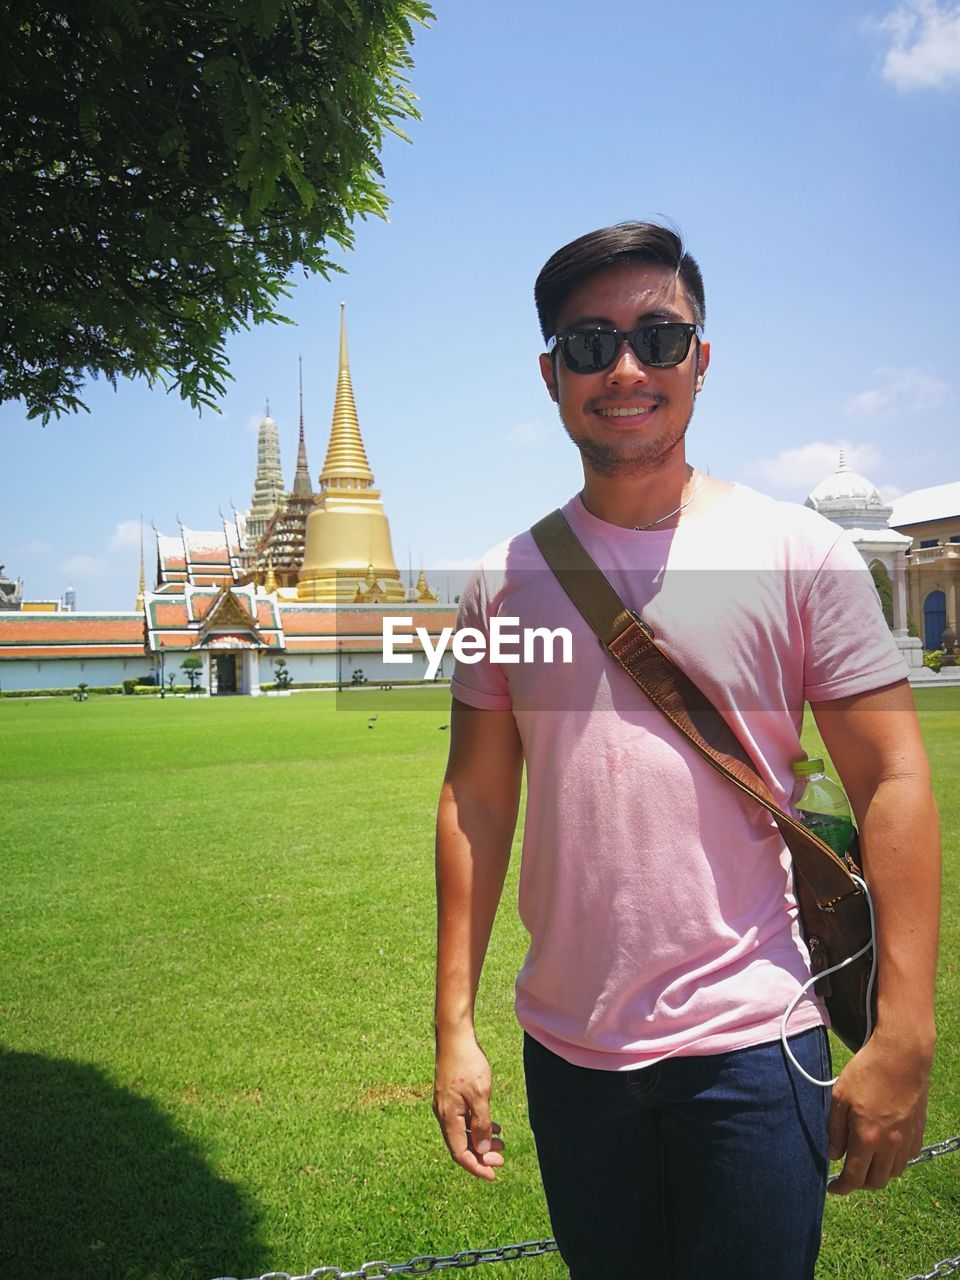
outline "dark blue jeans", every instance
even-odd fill
[[[812,1280],[819,1246],[828,1166],[826,1125],[831,1091],[807,1083],[787,1062],[779,1041],[719,1055],[668,1059],[649,1067],[623,1072],[599,1071],[573,1066],[525,1035],[524,1056],[529,1112],[554,1234],[573,1280]],[[819,1027],[790,1038],[792,1051],[810,1074],[825,1080],[831,1075],[826,1032]]]

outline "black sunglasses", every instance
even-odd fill
[[[698,326],[692,323],[666,322],[641,326],[631,331],[593,327],[576,329],[551,337],[547,345],[548,354],[557,346],[568,369],[576,373],[594,373],[603,371],[615,363],[623,341],[628,342],[638,360],[645,365],[658,368],[675,367],[686,358]]]

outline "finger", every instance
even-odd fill
[[[491,1142],[494,1130],[489,1111],[489,1101],[485,1098],[477,1098],[473,1106],[470,1127],[470,1139],[473,1150],[480,1156],[486,1154],[491,1148]]]
[[[871,1153],[856,1153],[848,1152],[846,1159],[839,1175],[830,1181],[827,1188],[828,1192],[833,1195],[845,1195],[864,1188],[871,1164]]]
[[[472,1140],[472,1133],[468,1130],[468,1139],[471,1148],[478,1157],[481,1164],[489,1168],[498,1168],[503,1166],[505,1145],[503,1140],[499,1135],[500,1125],[493,1121],[491,1127],[493,1134],[490,1140],[490,1149],[484,1153],[477,1153]]]
[[[495,1167],[487,1166],[484,1160],[477,1157],[475,1153],[468,1149],[459,1157],[454,1157],[456,1163],[473,1176],[483,1180],[492,1181],[495,1177]]]
[[[834,1098],[831,1103],[827,1126],[828,1144],[828,1157],[831,1161],[841,1159],[847,1149],[848,1143],[848,1109],[844,1103]]]
[[[452,1158],[459,1165],[473,1176],[487,1180],[491,1180],[495,1177],[494,1168],[486,1165],[473,1148],[463,1116],[457,1116],[449,1124],[441,1118],[441,1129]]]
[[[887,1185],[894,1175],[894,1152],[889,1152],[883,1155],[876,1153],[872,1161],[864,1183],[865,1190],[881,1190]]]

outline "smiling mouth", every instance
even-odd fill
[[[618,407],[596,409],[596,413],[605,418],[634,418],[651,414],[657,408],[657,404],[647,404],[640,406]]]

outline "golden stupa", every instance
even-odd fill
[[[307,519],[303,562],[298,575],[297,595],[300,600],[323,603],[353,603],[360,596],[390,603],[404,601],[406,593],[394,560],[388,520],[368,461],[359,428],[348,363],[344,310],[341,302],[339,370],[331,434],[313,510]]]

